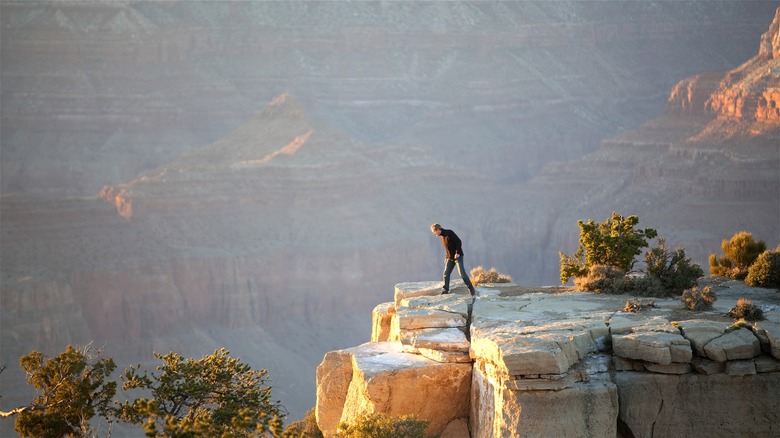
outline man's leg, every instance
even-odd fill
[[[458,270],[459,274],[472,295],[476,294],[475,293],[473,286],[467,274],[462,255],[456,261],[458,266]]]
[[[449,293],[450,276],[455,266],[455,262],[449,259],[445,259],[445,264],[444,268],[443,275],[444,284],[442,289],[442,293],[445,294]]]

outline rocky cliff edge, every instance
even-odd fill
[[[706,279],[719,296],[712,311],[690,312],[676,299],[644,299],[641,312],[624,311],[630,296],[592,294],[564,288],[524,288],[513,285],[489,285],[478,288],[479,295],[473,299],[462,286],[450,295],[441,295],[438,281],[396,284],[394,301],[378,305],[373,312],[372,341],[356,347],[327,353],[317,369],[317,421],[326,436],[332,436],[340,422],[348,422],[363,413],[383,413],[391,416],[412,415],[429,421],[428,433],[449,437],[489,437],[530,436],[585,437],[722,436],[775,436],[780,422],[780,293],[774,290],[745,287],[743,282]],[[764,309],[766,320],[738,325],[726,314],[743,295]]]

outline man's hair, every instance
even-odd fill
[[[436,223],[432,224],[430,228],[433,229],[440,229],[442,228],[440,224]]]

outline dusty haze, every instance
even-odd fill
[[[777,96],[780,73],[772,24],[777,2],[358,2],[18,2],[2,0],[1,164],[2,302],[2,408],[7,409],[32,398],[16,361],[34,348],[54,356],[70,343],[96,342],[123,367],[171,350],[197,357],[224,346],[255,368],[269,368],[275,395],[297,419],[314,406],[314,370],[325,352],[368,341],[371,307],[390,299],[395,282],[439,279],[443,249],[427,230],[432,221],[454,229],[464,239],[466,264],[494,266],[525,286],[557,283],[559,251],[575,251],[578,219],[605,220],[611,211],[639,215],[642,227],[652,227],[703,265],[722,239],[744,228],[773,247],[780,243],[780,205]]]

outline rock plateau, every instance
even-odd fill
[[[775,290],[749,288],[739,281],[710,281],[719,298],[711,312],[690,312],[676,299],[653,299],[653,305],[633,313],[624,311],[628,296],[597,295],[560,288],[533,289],[499,284],[478,287],[478,297],[470,297],[464,287],[454,295],[440,295],[437,282],[401,283],[395,287],[395,301],[378,305],[373,312],[374,326],[371,343],[327,353],[317,369],[317,421],[326,436],[332,436],[341,422],[349,423],[361,414],[381,413],[391,416],[409,415],[429,421],[427,433],[466,437],[653,437],[662,436],[759,437],[776,435],[780,417],[780,358],[777,347],[780,337],[780,297]],[[766,321],[737,325],[726,314],[739,296],[748,296],[766,311]],[[439,336],[437,342],[420,344],[421,331],[441,332],[448,329],[466,336]],[[415,324],[404,323],[413,312]]]

